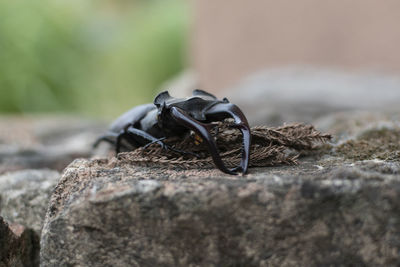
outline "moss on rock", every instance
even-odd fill
[[[349,159],[356,160],[370,160],[374,159],[387,160],[393,160],[400,161],[400,128],[393,128],[385,127],[377,129],[375,128],[367,131],[358,136],[356,139],[349,140],[335,148],[335,152]]]

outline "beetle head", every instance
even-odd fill
[[[190,116],[194,119],[200,121],[206,121],[205,111],[217,103],[223,102],[228,100],[224,99],[223,101],[219,100],[214,96],[204,91],[198,89],[193,91],[193,96],[186,98],[177,98],[171,97],[167,91],[162,92],[155,97],[154,103],[158,110],[159,114],[159,120],[162,121],[168,119],[171,107],[175,107],[179,108],[183,110]]]
[[[246,173],[249,163],[251,139],[250,128],[246,118],[240,109],[236,105],[229,103],[228,99],[219,100],[214,96],[201,90],[195,90],[192,97],[186,99],[172,98],[167,91],[161,93],[155,98],[154,103],[158,109],[158,121],[160,128],[167,132],[173,131],[174,128],[179,128],[182,133],[185,129],[195,131],[206,143],[214,162],[218,168],[224,172],[231,174],[236,174],[239,172]],[[243,137],[242,148],[242,158],[239,166],[232,169],[228,169],[223,162],[220,155],[215,141],[210,131],[214,127],[212,122],[218,121],[222,121],[227,118],[233,118],[234,122],[233,127],[238,128],[241,132]]]

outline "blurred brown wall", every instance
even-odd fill
[[[197,71],[201,88],[216,92],[237,82],[245,75],[264,68],[291,65],[319,65],[358,70],[372,69],[400,73],[400,0],[387,0],[383,1],[375,0],[282,0],[278,1],[268,0],[194,0],[194,22],[191,43],[191,61],[193,68]]]

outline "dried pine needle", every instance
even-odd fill
[[[310,151],[318,148],[318,146],[325,143],[331,139],[331,135],[322,133],[318,131],[311,125],[297,123],[285,125],[278,127],[257,126],[251,128],[252,140],[250,159],[250,167],[276,166],[282,164],[297,165],[297,159],[302,151]],[[196,145],[197,140],[191,136],[187,136],[183,140],[178,138],[172,138],[165,140],[166,144],[178,150],[191,152],[192,154],[187,153],[183,154],[170,150],[164,150],[158,144],[153,144],[145,148],[138,148],[133,151],[119,154],[118,158],[132,164],[138,164],[148,166],[169,166],[178,167],[182,169],[205,168],[213,168],[214,164],[205,144]],[[240,163],[242,135],[238,130],[232,130],[230,121],[225,121],[217,124],[218,128],[214,133],[220,154],[225,163],[229,166],[235,166]]]

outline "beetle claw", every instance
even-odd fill
[[[220,121],[226,118],[230,117],[234,119],[234,123],[230,126],[238,129],[241,131],[243,139],[242,142],[242,156],[240,164],[241,165],[237,167],[230,170],[234,173],[241,172],[244,174],[247,173],[250,157],[251,136],[250,127],[246,118],[242,111],[235,105],[230,103],[226,99],[226,101],[215,104],[205,111],[207,118],[218,120]]]
[[[161,138],[160,138],[151,142],[150,142],[143,146],[143,149],[149,148],[148,147],[151,145],[155,143],[156,143],[160,145],[162,149],[167,149],[167,145],[163,142],[161,142],[167,138],[163,137]]]
[[[202,137],[206,142],[211,155],[216,166],[222,171],[229,174],[238,174],[238,172],[246,173],[248,168],[250,152],[251,135],[247,120],[243,114],[237,106],[225,102],[214,105],[204,114],[211,118],[215,115],[217,119],[221,120],[229,116],[233,117],[235,121],[235,126],[242,132],[243,138],[242,157],[240,165],[236,168],[228,169],[223,162],[220,155],[214,138],[209,131],[215,126],[210,123],[203,123],[194,119],[184,111],[177,107],[171,107],[171,116],[180,124],[194,131]]]

